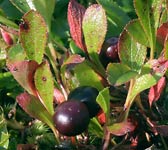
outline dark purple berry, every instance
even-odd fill
[[[118,49],[118,39],[117,37],[113,37],[105,41],[102,47],[100,55],[100,59],[103,65],[106,67],[108,63],[113,62],[119,62]]]
[[[90,118],[89,117],[89,113],[87,108],[82,102],[76,101],[66,101],[57,106],[56,110],[54,114],[53,118],[56,128],[62,135],[69,136],[75,136],[82,133],[83,132],[87,129],[89,122]]]
[[[84,103],[87,107],[89,112],[90,118],[91,118],[97,115],[100,109],[100,108],[96,101],[96,98],[99,92],[98,91],[96,88],[88,86],[82,86],[77,88],[76,87],[73,91],[72,90],[68,96],[68,100],[72,101],[73,100],[79,101]]]

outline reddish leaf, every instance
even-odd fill
[[[62,67],[64,67],[66,65],[72,65],[82,63],[85,59],[86,58],[79,56],[81,55],[75,54],[73,55],[72,55],[63,63]]]
[[[68,21],[70,28],[70,33],[72,37],[72,38],[78,47],[85,51],[86,50],[85,45],[83,39],[82,26],[82,22],[85,11],[85,8],[83,6],[76,2],[76,0],[70,0],[68,7]]]
[[[1,34],[4,40],[7,45],[12,45],[13,44],[13,40],[11,35],[7,32],[5,30],[1,29]]]
[[[54,102],[57,104],[59,104],[63,102],[64,100],[65,102],[65,98],[61,91],[59,89],[55,88],[54,91]]]
[[[123,121],[125,122],[116,123],[110,126],[107,126],[107,128],[108,132],[109,132],[114,135],[119,136],[125,135],[126,133],[134,131],[135,127],[136,126],[132,123],[127,121]]]
[[[26,61],[20,61],[10,64],[8,64],[8,67],[10,71],[14,77],[22,87],[26,90],[31,94],[34,95],[36,95],[36,92],[34,82],[33,80],[35,71],[38,66],[37,62],[33,61],[28,61],[24,60]]]
[[[105,124],[106,120],[106,116],[104,112],[102,111],[100,112],[99,112],[97,116],[98,120],[101,125]]]
[[[17,150],[36,150],[37,149],[37,145],[33,144],[18,144],[17,146]]]
[[[16,99],[21,108],[28,114],[32,117],[42,121],[43,122],[47,124],[51,127],[53,126],[53,121],[52,117],[40,101],[39,99],[25,92],[26,93],[23,93],[16,97]]]
[[[163,90],[166,85],[166,78],[165,77],[161,77],[161,78],[156,85],[152,86],[149,91],[148,97],[149,99],[149,103],[151,107],[152,105],[152,103],[158,100]]]
[[[156,128],[156,129],[158,133],[162,135],[163,136],[168,137],[168,125],[159,125],[154,127]]]
[[[157,33],[157,38],[159,42],[163,45],[164,45],[164,42],[166,37],[168,33],[168,22],[164,23],[158,28]]]

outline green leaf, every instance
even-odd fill
[[[149,44],[148,39],[144,30],[141,24],[140,23],[139,19],[133,19],[135,20],[131,20],[126,26],[125,29],[134,40],[139,43],[147,47],[149,47]]]
[[[7,125],[5,120],[4,117],[2,108],[0,106],[0,150],[1,148],[5,150],[6,149],[8,149],[9,141],[9,137],[10,137],[7,130]]]
[[[104,9],[100,6],[102,5],[95,4],[93,5],[91,5],[86,11],[84,15],[83,21],[82,25],[83,31],[84,36],[87,49],[88,52],[90,56],[94,55],[94,53],[98,53],[101,49],[101,47],[104,41],[106,33],[107,28],[107,24],[106,15]]]
[[[161,13],[161,9],[160,8],[162,4],[162,1],[160,0],[134,0],[134,4],[135,10],[137,14],[141,24],[142,25],[148,39],[153,54],[152,55],[154,54],[156,38],[156,32],[158,27],[160,14]]]
[[[119,55],[122,63],[130,67],[131,69],[132,70],[138,72],[140,71],[142,66],[144,63],[146,56],[146,46],[142,45],[138,43],[130,36],[126,30],[124,30],[121,35],[119,41]]]
[[[163,48],[164,52],[163,50],[164,53],[164,57],[166,61],[168,58],[168,37],[167,35],[164,41],[164,50]]]
[[[43,56],[46,45],[47,39],[47,30],[45,22],[41,15],[37,12],[33,10],[31,10],[23,16],[23,20],[24,20],[23,24],[20,25],[20,37],[21,43],[26,52],[29,59],[37,61],[39,63],[43,62],[42,61]]]
[[[120,6],[116,5],[118,4],[111,0],[97,0],[98,3],[102,5],[102,6],[106,12],[108,17],[109,22],[114,25],[115,29],[114,32],[116,32],[117,30],[118,34],[116,35],[119,35],[123,29],[126,24],[127,24],[130,19],[128,15],[122,10]],[[114,34],[113,32],[112,34]]]
[[[0,81],[1,85],[0,83],[0,89],[6,88],[7,89],[12,89],[16,87],[18,85],[16,81],[13,77],[11,73],[10,72],[6,72],[4,73],[0,73]]]
[[[20,12],[24,14],[25,13],[29,11],[30,9],[29,5],[28,5],[26,0],[9,0]]]
[[[110,119],[107,117],[109,117],[110,109],[110,97],[111,99],[109,92],[109,88],[105,88],[101,91],[100,91],[96,99],[96,102],[99,104],[103,111],[106,115],[106,119]]]
[[[38,93],[40,97],[40,99],[50,114],[53,115],[54,111],[53,104],[54,85],[52,74],[50,70],[49,65],[47,62],[45,62],[41,64],[36,70],[34,78],[35,86],[38,91]]]
[[[103,129],[101,125],[100,125],[98,121],[95,117],[90,120],[90,121],[88,130],[93,134],[100,138],[104,137],[103,136]]]
[[[127,66],[121,63],[122,64],[116,63],[110,63],[107,67],[107,77],[108,81],[110,84],[118,86],[125,83],[129,81],[130,79],[135,78],[135,75],[136,77],[138,73],[134,71],[133,71]]]
[[[0,13],[0,23],[4,24],[10,27],[16,28],[17,30],[18,26],[18,25],[8,19],[4,16],[3,17]]]
[[[26,57],[25,51],[24,50],[20,44],[15,44],[17,45],[12,45],[14,46],[10,47],[7,53],[7,63],[12,63],[18,61],[23,61]]]
[[[41,15],[43,16],[46,23],[48,27],[48,31],[50,31],[52,17],[54,10],[56,2],[56,0],[32,0],[33,3],[37,11],[40,12]]]
[[[125,103],[125,108],[126,108],[130,107],[133,101],[138,94],[143,91],[147,89],[156,84],[163,75],[164,73],[155,72],[151,73],[152,71],[152,70],[149,65],[148,63],[143,67],[142,72],[139,76],[139,77],[136,78],[133,85],[132,90]]]
[[[98,89],[99,91],[103,89],[104,88],[102,82],[101,84],[101,79],[99,75],[90,67],[86,61],[82,63],[75,66],[74,70],[74,74],[77,80],[76,82],[76,79],[74,84],[79,84],[76,86],[82,86],[86,85],[88,86],[92,86]]]

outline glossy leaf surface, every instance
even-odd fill
[[[92,86],[98,89],[99,90],[103,89],[103,84],[101,83],[101,79],[99,75],[85,62],[84,62],[80,64],[79,63],[76,67],[75,65],[74,72],[75,76],[77,79],[78,84],[80,84],[77,86],[82,86],[86,85],[88,86]]]
[[[131,79],[135,77],[138,73],[134,71],[133,71],[127,66],[121,63],[122,64],[117,63],[119,64],[115,63],[112,63],[108,65],[107,68],[107,77],[108,81],[110,84],[118,86],[119,85],[123,84],[127,82]]]
[[[146,48],[145,46],[140,44],[133,39],[126,31],[127,30],[124,30],[121,35],[119,41],[119,55],[122,63],[125,64],[131,68],[131,70],[139,72],[140,71],[143,64],[145,60],[146,56]]]

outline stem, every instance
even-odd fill
[[[56,131],[55,127],[51,126],[50,127],[54,134],[56,141],[56,142],[59,146],[60,143],[60,140],[59,139],[57,129]]]
[[[56,78],[57,81],[63,94],[66,100],[67,96],[67,93],[63,84],[60,74],[60,70],[58,70],[55,64],[57,61],[56,61],[58,56],[57,55],[54,48],[52,43],[50,43],[52,42],[48,43],[48,46],[50,51],[51,57],[50,62],[51,60],[51,64],[53,68]]]
[[[150,58],[151,61],[154,57],[154,47],[152,43],[151,45]]]
[[[127,96],[126,101],[124,105],[124,109],[121,113],[118,119],[117,118],[117,122],[127,121],[125,120],[127,119],[130,109],[130,108],[135,98],[136,97],[132,97],[129,95],[131,95],[135,80],[133,79],[131,79],[130,82],[130,84]]]

